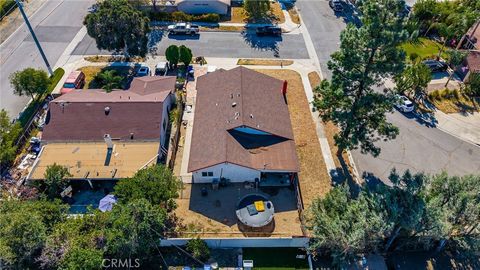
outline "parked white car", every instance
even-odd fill
[[[406,96],[402,95],[397,95],[397,102],[395,105],[397,109],[401,111],[406,113],[411,112],[414,110],[414,106],[413,102],[409,100]]]
[[[188,23],[177,23],[168,26],[168,32],[171,34],[178,34],[195,35],[199,33],[199,26],[197,25],[192,24]]]

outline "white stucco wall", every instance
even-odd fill
[[[161,126],[160,143],[164,148],[168,139],[167,137],[166,139],[166,131],[168,127],[169,121],[169,110],[171,110],[172,105],[174,101],[174,97],[171,93],[165,100],[163,103],[162,119]],[[165,129],[163,126],[164,120],[166,124]]]
[[[223,248],[256,247],[296,247],[301,248],[308,247],[308,243],[309,239],[305,237],[297,238],[271,238],[254,237],[250,238],[203,238],[209,247],[214,248]],[[185,245],[189,239],[185,238],[171,238],[167,239],[162,239],[159,246],[170,246],[174,245],[181,246]]]
[[[192,173],[194,183],[211,183],[214,177],[219,179],[222,177],[229,179],[232,182],[238,182],[251,181],[253,182],[256,178],[260,179],[260,171],[228,163],[224,163],[216,165],[200,170],[196,171]],[[202,172],[212,172],[214,176],[202,176]]]
[[[184,12],[188,14],[197,14],[214,13],[218,14],[223,15],[227,14],[229,6],[219,1],[213,0],[186,0],[177,4],[178,10]]]

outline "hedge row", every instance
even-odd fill
[[[216,23],[220,21],[220,15],[211,13],[207,14],[195,15],[191,15],[180,11],[176,11],[171,13],[167,12],[161,12],[163,11],[157,12],[152,11],[148,13],[150,20],[155,21],[164,21],[185,22],[189,22],[193,21],[202,22],[207,22]]]
[[[0,0],[0,18],[1,18],[6,15],[7,15],[11,8],[15,5],[15,1],[13,0]]]

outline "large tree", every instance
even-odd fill
[[[168,47],[167,48],[165,52],[166,58],[170,65],[176,66],[178,64],[180,55],[179,54],[179,47],[173,44]]]
[[[7,112],[3,108],[0,112],[0,172],[2,172],[4,167],[5,167],[13,161],[15,157],[17,149],[16,140],[21,130],[20,125],[18,124],[12,124]]]
[[[440,251],[448,244],[456,248],[460,247],[466,251],[477,251],[480,246],[480,175],[469,175],[461,177],[455,176],[448,176],[445,172],[431,178],[427,186],[426,193],[426,206],[429,213],[428,217],[436,219],[429,223],[437,225],[428,230],[428,234],[430,238],[440,241],[436,249]]]
[[[427,66],[421,62],[416,62],[406,68],[402,73],[398,75],[394,78],[396,85],[396,90],[400,93],[406,93],[411,96],[418,100],[423,100],[426,96],[426,89],[428,85],[432,78],[431,70]]]
[[[179,48],[179,60],[184,64],[185,68],[191,63],[193,55],[190,49],[184,45],[181,45]]]
[[[312,241],[310,247],[313,251],[322,250],[328,250],[337,265],[351,262],[359,253],[366,253],[377,250],[380,246],[383,240],[383,236],[388,228],[388,224],[384,222],[385,218],[384,213],[380,212],[376,203],[366,192],[361,192],[357,198],[353,198],[346,186],[342,186],[333,188],[324,198],[316,199],[311,206],[307,213],[308,219],[308,226],[313,235]]]
[[[9,266],[13,266],[19,269],[28,269],[35,261],[35,255],[42,247],[47,236],[54,225],[58,223],[63,222],[66,218],[67,207],[58,201],[51,202],[43,200],[33,201],[5,200],[0,203],[0,260]]]
[[[46,170],[44,176],[45,180],[44,181],[45,188],[45,192],[48,198],[51,199],[59,198],[62,191],[68,186],[68,182],[67,178],[73,175],[69,174],[68,168],[61,165],[54,163],[53,165],[49,165]]]
[[[148,40],[147,36],[150,31],[149,24],[149,19],[140,11],[132,7],[127,0],[106,0],[99,3],[99,8],[97,12],[89,14],[85,17],[84,22],[87,28],[88,34],[96,40],[97,48],[113,51],[122,51],[127,56],[134,55],[145,56],[148,50],[147,46]]]
[[[10,83],[14,90],[15,94],[20,96],[29,95],[33,99],[35,99],[35,95],[39,95],[44,94],[50,84],[50,80],[48,75],[45,71],[41,70],[37,70],[32,68],[26,68],[26,69],[12,73],[9,78],[10,79]]]
[[[342,150],[360,148],[362,152],[378,156],[380,149],[374,143],[379,140],[386,140],[395,138],[398,133],[398,129],[386,120],[385,114],[393,110],[394,98],[393,94],[386,89],[376,92],[375,87],[381,85],[384,78],[395,76],[403,71],[405,54],[397,45],[406,40],[408,33],[403,30],[403,20],[400,15],[400,11],[404,6],[404,2],[396,0],[364,0],[360,6],[362,26],[358,28],[350,23],[341,34],[341,41],[340,50],[332,54],[328,67],[332,72],[332,81],[324,81],[316,89],[317,95],[313,105],[318,109],[323,120],[332,121],[341,129],[335,137],[335,142],[339,149],[337,154],[341,156]]]
[[[244,7],[250,17],[256,19],[265,19],[267,16],[270,10],[270,1],[268,0],[245,0],[244,3]]]
[[[133,177],[120,180],[114,188],[114,193],[118,198],[121,203],[125,203],[140,199],[145,199],[154,205],[160,205],[169,210],[173,209],[175,207],[175,203],[174,199],[178,197],[178,192],[180,188],[180,181],[175,177],[170,169],[163,165],[156,165],[154,166],[148,167],[137,172]]]
[[[417,230],[421,227],[421,220],[425,210],[425,204],[423,198],[423,193],[428,177],[423,174],[411,174],[408,170],[402,175],[397,174],[393,169],[389,178],[393,186],[385,185],[380,185],[376,186],[372,193],[372,197],[376,200],[379,207],[385,214],[385,221],[389,229],[386,234],[387,240],[384,247],[384,251],[388,251],[401,232],[405,232],[407,235],[411,232]]]
[[[118,258],[142,258],[147,259],[151,254],[155,253],[161,239],[164,235],[165,227],[165,223],[167,220],[167,210],[159,205],[153,205],[145,199],[138,199],[140,200],[131,201],[125,204],[116,205],[108,215],[110,224],[107,230],[107,244],[106,249],[108,254],[114,255]]]

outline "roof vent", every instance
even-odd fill
[[[236,107],[237,103],[235,102],[233,102],[232,105],[232,107]]]
[[[240,114],[239,112],[235,112],[235,120],[237,120],[239,118]]]
[[[232,100],[234,96],[232,92],[231,97]]]
[[[250,118],[253,119],[254,118],[253,114],[250,114]]]
[[[240,93],[238,93],[237,96],[240,97]]]
[[[110,111],[110,106],[109,108],[108,106],[104,108],[105,115],[108,115]]]

